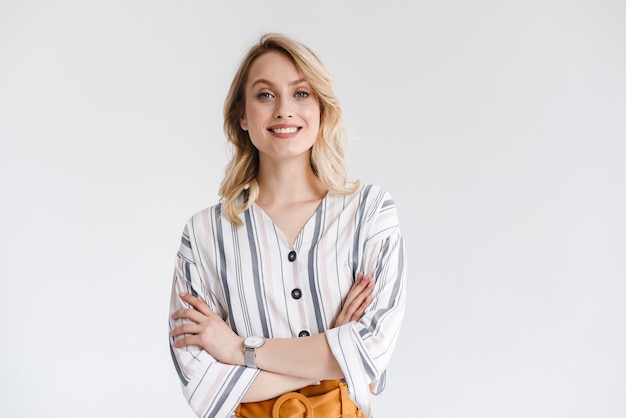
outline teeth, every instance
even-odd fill
[[[281,134],[287,134],[294,133],[298,130],[296,129],[298,128],[292,127],[288,128],[281,128],[273,129],[273,132]]]

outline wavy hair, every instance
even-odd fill
[[[241,128],[240,121],[245,111],[245,89],[251,67],[257,58],[270,51],[276,51],[285,55],[292,61],[315,92],[320,104],[320,125],[319,134],[310,152],[310,163],[313,170],[326,188],[337,194],[344,195],[354,192],[359,187],[359,181],[349,182],[345,162],[344,143],[347,139],[347,131],[340,103],[334,91],[333,79],[327,68],[316,54],[305,45],[285,35],[276,33],[266,33],[251,47],[243,58],[234,77],[225,100],[223,112],[225,134],[231,145],[231,158],[225,169],[225,175],[220,185],[219,192],[225,214],[237,226],[244,225],[239,214],[249,208],[255,201],[259,193],[259,188],[256,179],[259,167],[259,152],[252,143],[247,132]],[[247,190],[246,198],[238,204],[237,199]]]

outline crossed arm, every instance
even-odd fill
[[[307,337],[279,338],[268,338],[265,344],[257,349],[256,362],[261,371],[242,399],[242,402],[253,402],[272,398],[289,391],[295,390],[321,380],[344,378],[343,374],[327,343],[326,337],[323,333]],[[190,345],[200,346],[220,362],[235,365],[244,365],[243,337],[235,334],[225,321],[208,307],[204,301],[189,294],[180,294],[181,299],[193,307],[177,310],[171,315],[172,319],[187,319],[189,322],[173,329],[169,335],[173,337],[181,336],[173,345],[178,348]],[[340,326],[359,319],[372,301],[374,282],[371,276],[359,273],[345,300],[340,312],[335,320],[334,327]]]

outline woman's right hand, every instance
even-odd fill
[[[362,272],[357,274],[356,280],[345,299],[341,310],[336,319],[333,327],[344,325],[352,321],[357,321],[361,318],[366,308],[372,303],[372,293],[374,289],[374,282],[371,274],[366,275]]]

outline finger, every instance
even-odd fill
[[[348,305],[346,308],[347,314],[352,318],[356,315],[359,317],[367,306],[371,303],[374,287],[373,282],[364,289],[360,293],[350,300]]]
[[[353,288],[366,286],[370,277],[369,275],[367,276],[362,272],[357,275],[357,279],[353,285]]]
[[[361,291],[370,287],[373,287],[374,282],[372,278],[372,275],[368,275],[366,276],[364,275],[360,283],[354,287],[357,289],[360,289]]]
[[[361,284],[363,284],[362,283],[364,279],[364,274],[363,272],[359,272],[356,276],[355,280],[353,281],[351,289],[353,289]]]
[[[184,334],[188,334],[193,335],[197,334],[201,331],[200,327],[196,324],[192,324],[188,323],[174,328],[170,331],[169,335],[173,337],[179,336]]]
[[[172,345],[177,348],[180,348],[191,345],[198,345],[199,341],[199,337],[195,335],[187,335],[183,337],[176,340]]]
[[[362,289],[361,292],[349,298],[351,300],[347,301],[348,305],[348,309],[352,310],[353,311],[360,306],[363,301],[367,296],[371,294],[372,290],[373,289],[368,288]]]
[[[370,305],[373,300],[373,299],[372,295],[369,295],[361,304],[355,311],[351,318],[352,321],[358,321],[363,315],[368,306]]]
[[[365,280],[363,287],[359,286],[352,289],[349,293],[346,298],[346,303],[350,306],[358,306],[362,303],[365,298],[373,292],[374,288],[374,283],[370,278]]]
[[[205,315],[209,315],[214,313],[206,303],[205,301],[199,298],[187,293],[181,293],[180,296],[182,300],[186,302],[192,306],[198,311]]]
[[[366,309],[371,303],[372,299],[371,296],[368,296],[359,307],[355,310],[350,318],[351,321],[356,321],[360,320],[364,313]]]
[[[367,286],[370,286],[374,284],[373,275],[371,274],[367,274],[369,275],[364,275],[364,277],[363,279]]]
[[[363,277],[353,285],[346,296],[346,298],[345,302],[348,302],[353,300],[354,299],[370,285],[371,281],[372,280],[365,277]]]
[[[203,314],[194,309],[190,308],[185,308],[175,311],[170,317],[175,320],[183,319],[187,319],[191,321],[196,323],[200,323],[207,316]]]

